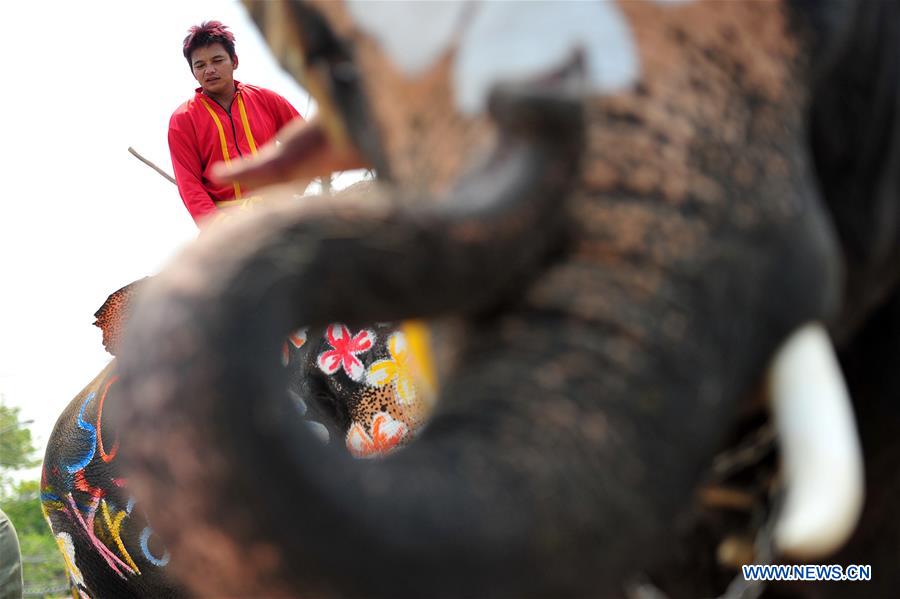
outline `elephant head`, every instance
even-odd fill
[[[820,322],[839,329],[864,320],[874,290],[849,290],[868,301],[844,303],[842,268],[846,234],[832,225],[835,203],[889,206],[896,194],[861,198],[839,189],[840,173],[820,173],[841,155],[815,135],[839,77],[832,57],[870,30],[856,24],[883,10],[879,22],[897,22],[896,5],[773,3],[465,4],[391,6],[288,2],[255,4],[251,10],[285,67],[318,95],[322,118],[293,133],[262,165],[235,172],[243,178],[311,175],[331,164],[365,162],[379,170],[380,200],[349,195],[312,207],[285,202],[227,224],[186,250],[145,292],[121,353],[122,389],[137,401],[118,405],[112,417],[133,432],[121,445],[136,488],[180,564],[179,574],[197,593],[237,595],[494,596],[618,594],[634,573],[652,572],[664,562],[699,481],[751,394],[771,375],[773,387],[795,395],[805,381],[795,365],[798,345],[805,375],[834,383],[822,388],[824,409],[836,416],[838,470],[849,488],[835,531],[786,517],[778,524],[783,550],[829,551],[852,529],[859,503],[858,461],[839,381]],[[375,321],[426,317],[434,331],[441,395],[433,419],[414,444],[382,461],[362,464],[316,443],[298,419],[275,364],[284,333],[302,324]],[[803,479],[822,470],[788,457],[786,465]],[[871,256],[883,261],[898,245],[891,234]],[[869,267],[848,260],[850,282]],[[808,406],[802,394],[778,405]],[[788,491],[787,516],[799,512]]]

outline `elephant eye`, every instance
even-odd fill
[[[303,2],[290,2],[288,6],[293,20],[297,25],[297,34],[304,64],[302,81],[319,103],[319,114],[335,143],[350,143],[359,151],[383,178],[387,177],[387,164],[368,107],[351,45],[336,35],[323,15],[314,8]]]

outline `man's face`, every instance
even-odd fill
[[[233,72],[237,65],[237,60],[232,61],[227,51],[221,43],[215,43],[208,46],[198,48],[191,53],[191,63],[193,75],[207,94],[215,96],[221,94],[233,86]]]

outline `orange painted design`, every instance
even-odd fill
[[[379,412],[374,416],[369,433],[356,421],[347,433],[346,444],[351,454],[357,458],[370,458],[384,455],[392,451],[401,443],[408,433],[408,426],[402,420],[396,420],[389,414],[385,412]]]
[[[108,463],[114,459],[117,453],[119,446],[119,439],[117,438],[109,454],[106,453],[103,444],[101,424],[103,406],[110,387],[119,377],[115,375],[109,379],[105,386],[99,402],[96,427],[98,448],[102,459],[104,463]]]
[[[290,349],[287,342],[289,341],[291,345],[298,349],[306,343],[307,339],[307,328],[301,328],[288,335],[288,340],[284,342],[282,349],[282,363],[284,366],[288,366],[290,359]]]
[[[295,331],[288,336],[289,340],[294,347],[299,349],[301,347],[306,343],[307,339],[307,328],[302,328]]]
[[[91,486],[84,476],[84,470],[78,470],[74,476],[74,487],[78,490],[87,493],[95,498],[105,497],[106,493],[102,488]]]

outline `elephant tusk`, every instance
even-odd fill
[[[829,555],[846,541],[855,528],[862,508],[864,493],[863,459],[848,391],[827,333],[820,323],[811,323],[796,330],[778,350],[769,372],[769,385],[773,413],[781,451],[781,466],[786,488],[786,495],[782,511],[777,517],[774,530],[774,541],[780,551],[789,557],[810,559]]]

